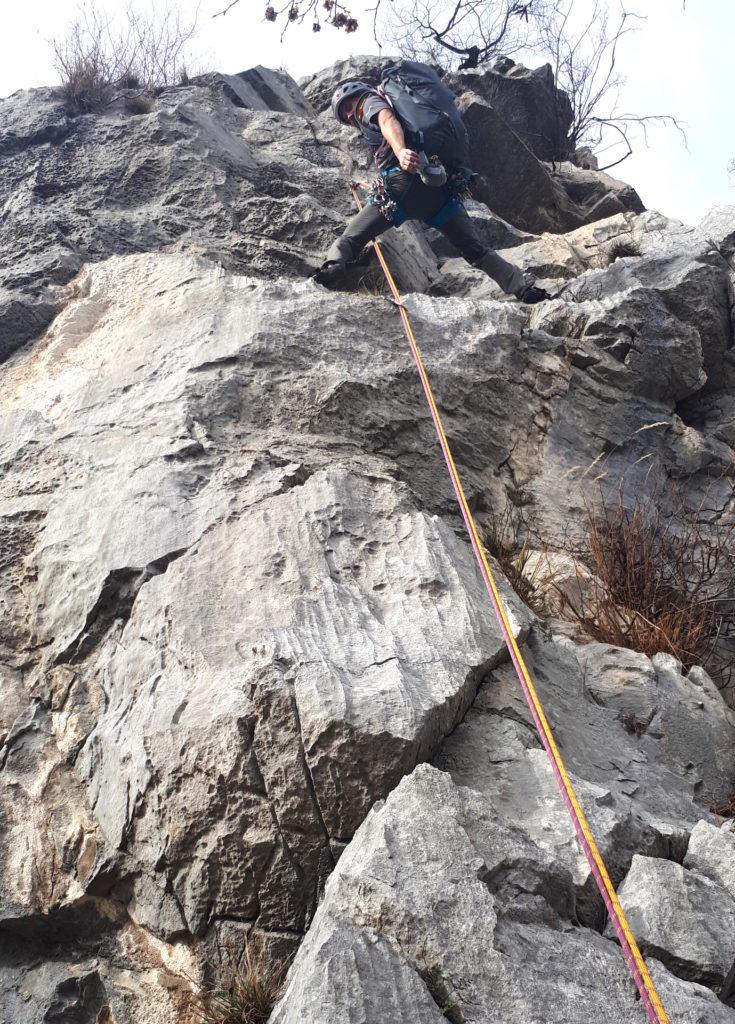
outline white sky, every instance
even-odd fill
[[[620,52],[619,66],[628,79],[620,107],[635,113],[673,113],[687,125],[688,152],[675,129],[654,127],[649,135],[649,149],[641,141],[633,156],[613,172],[636,187],[646,205],[689,222],[698,220],[712,205],[735,202],[735,175],[728,175],[727,164],[735,155],[733,103],[735,95],[735,0],[686,0],[686,9],[680,0],[629,0],[631,7],[648,15],[640,32],[627,38]],[[260,63],[272,67],[284,66],[297,78],[354,53],[378,52],[366,19],[358,32],[348,35],[325,26],[319,35],[305,27],[290,29],[283,44],[275,27],[262,21],[263,0],[243,0],[224,17],[210,17],[225,5],[221,0],[180,0],[181,11],[199,10],[198,55],[205,66],[233,74]],[[78,8],[77,0],[26,0],[3,12],[3,31],[0,40],[0,97],[22,88],[56,83],[47,39],[62,34]],[[98,0],[97,6],[111,13],[123,6],[123,0]],[[354,0],[355,13],[372,3]]]

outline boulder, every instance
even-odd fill
[[[735,270],[733,259],[735,255],[735,205],[731,204],[713,208],[703,217],[696,229],[697,234],[705,240],[713,242],[723,256],[729,261]]]
[[[508,126],[498,112],[478,94],[466,91],[459,99],[458,107],[466,123],[470,138],[470,158],[472,167],[481,177],[472,184],[474,196],[517,228],[534,233],[545,231],[561,232],[570,230],[584,223],[584,216],[531,151]]]
[[[687,980],[720,987],[735,963],[735,901],[732,896],[713,881],[670,861],[636,855],[618,894],[632,930],[643,952],[657,957],[674,973]],[[608,924],[607,934],[613,934]]]
[[[664,655],[653,659],[605,645],[578,646],[561,636],[549,639],[533,629],[524,653],[542,702],[550,710],[552,726],[572,780],[613,879],[622,880],[634,853],[646,850],[653,856],[683,857],[689,829],[704,816],[701,793],[728,793],[732,784],[731,768],[735,754],[734,717],[706,676],[699,687],[697,671],[685,678]],[[464,720],[442,746],[434,762],[459,784],[472,788],[548,850],[572,873],[577,890],[578,912],[586,924],[597,925],[604,910],[588,865],[581,853],[545,753],[539,747],[532,719],[511,665],[506,665],[491,673]],[[711,752],[722,749],[724,754],[717,764],[710,761]]]
[[[289,973],[287,986],[272,1018],[275,1024],[388,1020],[393,1009],[410,1006],[409,1021],[461,1020],[469,1024],[588,1021],[594,1013],[630,1024],[639,1024],[641,1009],[619,948],[595,932],[569,923],[568,878],[543,850],[505,822],[501,812],[469,789],[453,786],[446,775],[422,765],[393,792],[384,806],[374,808],[341,858],[326,887],[325,898]],[[677,980],[659,966],[656,975],[681,1008],[712,1007],[712,1021],[730,1021],[733,1015],[702,988]]]
[[[374,55],[354,55],[314,74],[302,77],[299,81],[299,87],[318,113],[329,110],[333,93],[342,82],[352,79],[361,80],[374,87],[379,85],[383,69],[398,59],[394,57],[378,57]]]
[[[735,1014],[730,1006],[724,1004],[712,991],[701,985],[680,979],[670,972],[657,959],[649,958],[647,964],[660,996],[672,1020],[676,1020],[680,1024],[732,1024]]]
[[[604,172],[589,168],[582,168],[569,161],[562,161],[549,166],[553,180],[564,189],[570,200],[583,210],[587,224],[624,212],[643,213],[645,208],[636,190],[631,186],[618,180]]]
[[[492,106],[512,130],[539,160],[549,161],[565,159],[569,145],[567,137],[573,119],[571,104],[567,95],[555,86],[553,71],[549,63],[531,70],[506,58],[500,58],[491,68],[484,67],[458,72],[449,76],[448,83],[459,94],[466,92],[475,93]]]
[[[684,862],[685,866],[714,881],[723,888],[735,899],[735,835],[730,824],[719,828],[706,820],[697,823],[691,834]]]
[[[223,96],[229,100],[236,106],[258,110],[267,110],[309,117],[315,116],[315,110],[296,83],[287,73],[266,68],[260,65],[235,75],[227,75],[216,72],[196,77],[193,82],[220,89]]]

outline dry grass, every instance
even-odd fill
[[[199,1006],[194,1010],[203,1024],[266,1024],[283,989],[288,963],[281,961],[272,961],[267,956],[262,942],[248,941],[241,959],[228,969],[224,984],[219,988],[204,991],[199,997]]]
[[[639,245],[631,239],[621,239],[613,241],[606,247],[602,254],[604,266],[609,266],[618,259],[628,257],[638,257],[643,254]]]
[[[109,17],[93,2],[81,9],[63,37],[52,40],[54,66],[60,78],[68,109],[75,114],[102,110],[112,102],[121,90],[132,88],[150,92],[175,83],[187,72],[184,56],[196,30],[196,21],[184,22],[176,6],[154,9],[146,15],[128,4],[116,21]]]
[[[548,562],[542,557],[537,557],[538,551],[532,547],[527,523],[522,512],[509,504],[503,514],[492,513],[483,526],[482,539],[485,549],[497,562],[512,588],[525,604],[541,615],[545,610],[545,591],[554,586],[554,573],[550,571]]]
[[[142,115],[151,112],[153,105],[153,100],[151,97],[137,93],[125,96],[124,103],[125,111],[133,115]]]
[[[459,1006],[451,994],[448,986],[438,965],[433,965],[421,969],[420,974],[432,999],[439,1009],[443,1017],[452,1024],[463,1024],[463,1018],[460,1011]]]
[[[711,812],[724,820],[735,819],[735,791],[733,791],[729,797],[719,801],[715,801],[710,808]]]
[[[580,605],[574,607],[562,598],[565,612],[596,640],[642,652],[648,656],[665,651],[681,661],[685,669],[701,664],[726,685],[730,678],[725,659],[718,651],[718,640],[735,633],[735,524],[706,523],[698,512],[688,509],[680,496],[675,498],[675,509],[665,514],[656,497],[636,498],[632,504],[626,502],[623,483],[612,501],[601,495],[596,507],[587,509],[587,547],[582,556],[594,576]]]
[[[109,105],[113,96],[113,88],[92,54],[70,61],[62,73],[62,88],[68,109],[76,113],[87,113],[100,110]]]

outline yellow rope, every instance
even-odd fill
[[[416,339],[400,294],[378,243],[374,241],[373,245],[399,311],[430,409],[451,479],[479,566],[490,596],[510,654],[543,744],[546,750],[576,831],[621,944],[622,949],[652,1024],[671,1024],[631,930],[593,835],[568,775],[532,679],[517,643],[465,495]],[[351,190],[357,206],[361,206],[355,185]]]

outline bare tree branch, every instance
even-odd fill
[[[624,78],[619,69],[619,50],[624,37],[638,29],[645,18],[620,4],[616,13],[614,0],[592,0],[582,5],[579,0],[373,0],[373,6],[360,5],[359,0],[265,0],[264,19],[279,24],[282,38],[289,27],[313,17],[312,29],[319,32],[323,23],[352,33],[359,25],[352,12],[358,7],[372,15],[373,35],[377,44],[390,43],[403,56],[452,69],[473,69],[499,56],[509,57],[520,52],[537,54],[551,63],[557,88],[567,95],[571,110],[571,127],[565,139],[569,117],[564,97],[558,96],[553,151],[571,156],[582,144],[597,150],[613,138],[625,149],[605,169],[618,165],[632,153],[635,136],[640,132],[647,142],[647,128],[656,123],[674,126],[686,138],[682,124],[671,114],[620,114],[618,104]],[[216,16],[229,12],[241,0],[231,0]]]
[[[386,29],[391,41],[404,56],[439,62],[448,67],[473,68],[501,54],[506,56],[534,46],[537,25],[553,8],[552,0],[394,0],[386,17]]]
[[[618,110],[620,92],[625,80],[618,69],[618,53],[621,40],[630,33],[638,29],[642,16],[627,10],[621,5],[616,19],[602,0],[594,0],[587,21],[573,30],[572,24],[576,0],[558,0],[553,15],[540,24],[541,47],[550,57],[557,87],[567,94],[572,108],[572,124],[569,132],[568,147],[571,152],[583,145],[598,150],[611,131],[625,147],[625,154],[601,169],[605,170],[622,163],[633,152],[632,137],[639,128],[647,144],[647,128],[654,123],[673,125],[686,138],[683,126],[672,114],[647,115],[622,114]]]
[[[302,24],[308,16],[313,16],[312,29],[315,33],[321,31],[323,18],[324,23],[343,30],[348,34],[354,32],[358,27],[358,20],[352,15],[350,5],[342,0],[287,0],[279,5],[273,0],[264,7],[264,20],[282,24],[281,40],[290,26],[295,23]],[[223,16],[239,4],[241,0],[231,0],[224,8],[216,12],[213,17]],[[383,0],[376,0],[375,20]]]

